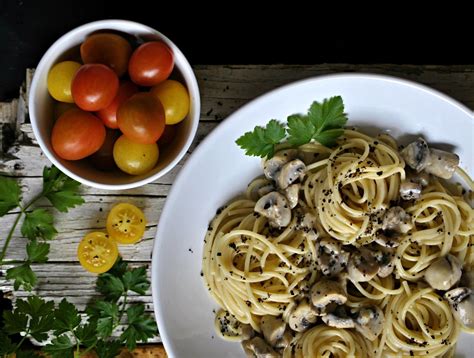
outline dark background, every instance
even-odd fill
[[[250,4],[242,2],[217,2],[212,6],[186,0],[171,2],[162,0],[144,1],[134,0],[130,1],[50,0],[0,0],[0,101],[16,96],[19,86],[24,78],[24,68],[35,66],[49,46],[64,33],[82,24],[99,19],[118,18],[141,22],[157,29],[169,37],[184,53],[192,64],[268,64],[275,63],[298,64],[335,63],[456,64],[474,64],[471,20],[463,19],[463,14],[470,15],[470,9],[455,8],[455,17],[445,8],[440,9],[441,15],[434,15],[435,6],[416,12],[413,5],[407,6],[397,2],[383,8],[372,7],[350,9],[342,2],[334,3],[331,9],[324,8],[321,2],[310,8],[307,3],[292,0],[276,1],[263,4],[255,0]]]

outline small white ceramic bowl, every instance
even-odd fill
[[[50,161],[66,174],[84,184],[101,189],[118,190],[138,187],[153,181],[169,172],[179,161],[184,155],[191,144],[196,133],[199,121],[200,111],[200,100],[198,84],[192,69],[186,58],[173,42],[159,32],[145,25],[134,22],[122,20],[104,20],[85,24],[65,34],[54,43],[43,56],[36,69],[30,89],[29,98],[29,114],[34,133],[41,148]],[[50,140],[54,119],[53,111],[54,107],[54,100],[49,94],[47,88],[47,77],[52,65],[63,60],[79,58],[79,46],[91,33],[107,30],[121,33],[139,41],[162,40],[170,47],[174,55],[175,68],[171,77],[177,78],[187,87],[190,97],[190,110],[186,119],[180,123],[175,140],[166,148],[160,148],[160,158],[154,169],[144,175],[132,176],[119,171],[106,172],[98,170],[86,159],[78,161],[69,161],[59,158],[53,151]]]

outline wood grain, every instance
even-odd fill
[[[139,244],[120,248],[123,258],[135,264],[149,264],[158,221],[164,202],[176,175],[191,152],[225,117],[252,99],[272,89],[300,79],[332,73],[351,72],[380,73],[417,81],[446,93],[470,108],[474,108],[474,65],[462,66],[425,66],[403,65],[366,65],[325,64],[321,65],[298,65],[198,66],[194,67],[201,91],[202,101],[201,121],[197,135],[186,157],[167,175],[152,183],[140,188],[122,191],[106,191],[85,187],[81,189],[87,203],[67,214],[55,213],[55,224],[59,233],[52,246],[49,263],[33,266],[40,280],[34,292],[48,299],[59,300],[64,297],[82,308],[98,294],[93,290],[95,277],[82,269],[77,262],[76,251],[78,241],[88,232],[95,230],[104,230],[106,214],[113,204],[120,201],[130,202],[144,209],[148,224],[144,239]],[[27,113],[27,94],[33,71],[28,69],[26,83],[20,90],[19,98],[9,103],[0,103],[0,174],[19,178],[25,200],[30,198],[41,189],[41,175],[43,167],[50,164],[39,148],[33,136]],[[14,260],[24,259],[26,241],[16,231],[6,258]],[[0,235],[2,241],[14,219],[14,215],[10,214],[0,219]],[[12,284],[4,279],[8,265],[0,269],[0,291],[13,292]],[[144,296],[132,296],[130,300],[145,302],[148,311],[153,312],[151,292]],[[25,296],[24,291],[15,292],[15,297]],[[46,202],[40,202],[40,206],[51,209]],[[159,342],[160,338],[156,337],[150,341]]]

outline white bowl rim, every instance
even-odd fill
[[[156,34],[167,42],[171,43],[174,47],[173,51],[179,54],[183,59],[183,65],[190,68],[191,91],[195,94],[195,111],[197,118],[193,119],[190,133],[182,148],[172,161],[165,167],[155,174],[141,180],[129,183],[115,185],[98,183],[82,177],[74,173],[62,165],[47,148],[45,141],[41,138],[37,124],[32,115],[35,109],[35,103],[34,99],[35,89],[38,85],[38,76],[34,75],[31,83],[28,101],[30,120],[35,137],[42,151],[53,164],[70,177],[84,184],[98,189],[113,190],[122,190],[136,188],[152,182],[157,179],[163,176],[173,169],[184,156],[194,140],[199,125],[201,105],[199,88],[196,77],[188,60],[177,46],[167,37],[157,30],[149,26],[134,21],[117,19],[107,19],[87,23],[77,27],[66,33],[55,41],[44,54],[36,67],[35,71],[42,71],[49,63],[49,57],[61,47],[63,41],[87,29],[94,31],[102,29],[108,26],[122,26],[127,27],[127,25],[138,27]]]
[[[360,72],[358,73],[339,73],[316,76],[292,82],[269,91],[259,96],[242,106],[230,115],[221,123],[207,136],[203,140],[193,152],[181,169],[173,183],[162,210],[160,217],[160,225],[158,225],[153,247],[152,256],[151,278],[152,296],[154,311],[161,339],[168,356],[174,357],[174,344],[165,328],[165,322],[161,319],[162,307],[159,303],[159,293],[158,289],[160,279],[160,275],[157,271],[158,266],[158,253],[161,242],[160,238],[164,229],[164,224],[173,213],[168,208],[175,199],[182,181],[187,175],[193,157],[198,156],[200,152],[205,150],[208,141],[220,134],[231,121],[233,117],[237,116],[249,106],[253,106],[269,97],[293,87],[299,86],[308,82],[316,82],[336,78],[359,79],[385,81],[402,85],[426,92],[450,104],[472,117],[474,112],[466,106],[458,101],[439,91],[430,87],[413,81],[400,78],[393,76]]]

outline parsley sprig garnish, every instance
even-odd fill
[[[334,145],[338,137],[343,134],[343,128],[347,121],[347,115],[344,111],[344,106],[342,98],[339,95],[328,99],[324,99],[322,103],[317,101],[313,102],[309,109],[307,115],[295,114],[288,117],[286,125],[279,122],[273,118],[265,127],[256,126],[253,131],[246,133],[235,141],[244,150],[246,155],[264,157],[272,157],[275,151],[275,146],[285,140],[295,147],[308,143],[314,140],[321,144],[329,147]]]
[[[133,350],[138,342],[145,342],[157,333],[157,328],[154,319],[146,313],[144,303],[135,303],[131,304],[126,300],[131,293],[143,295],[149,289],[150,283],[147,278],[145,267],[132,268],[120,258],[109,272],[99,275],[95,288],[103,295],[102,299],[97,299],[87,307],[86,314],[81,314],[73,304],[64,299],[56,306],[53,301],[47,301],[35,295],[29,296],[26,300],[18,299],[14,310],[3,312],[4,327],[0,330],[0,357],[15,353],[20,356],[25,353],[32,354],[25,356],[34,357],[33,353],[22,349],[22,345],[27,338],[31,337],[41,343],[46,343],[50,337],[50,342],[43,347],[42,351],[53,358],[79,357],[94,349],[99,358],[112,358],[117,356],[124,344],[129,350]],[[118,337],[112,338],[121,323],[124,323],[124,329]],[[19,333],[22,337],[18,343],[13,343],[13,337]]]
[[[9,263],[16,263],[10,261],[5,262],[5,257],[14,232],[23,217],[20,233],[29,240],[26,247],[27,258],[17,266],[8,269],[6,278],[14,281],[14,287],[17,291],[21,286],[26,290],[31,290],[37,280],[36,274],[31,269],[31,263],[42,263],[47,261],[50,247],[48,242],[58,233],[53,224],[53,216],[47,211],[41,208],[30,210],[31,206],[41,199],[45,198],[59,211],[64,212],[84,202],[78,191],[80,183],[68,177],[57,168],[53,166],[43,168],[43,187],[40,193],[27,203],[22,203],[21,189],[18,183],[13,179],[0,176],[0,218],[16,208],[16,218],[4,242],[0,257],[0,266]]]

